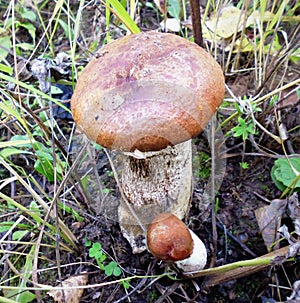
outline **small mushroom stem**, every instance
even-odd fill
[[[186,273],[201,270],[205,267],[207,260],[207,252],[204,244],[200,238],[191,230],[189,228],[189,231],[192,237],[193,241],[193,251],[191,255],[187,258],[183,260],[177,261],[176,260],[175,264]]]
[[[134,155],[123,155],[122,180],[122,189],[124,194],[139,218],[146,226],[150,223],[157,214],[164,212],[171,212],[182,220],[188,209],[191,195],[192,179],[192,153],[191,140],[187,141],[154,153],[151,152],[141,153],[142,158],[138,158]],[[134,218],[131,212],[122,200],[119,209],[119,218],[122,231],[125,236],[133,248],[133,252],[137,253],[146,249],[145,244],[138,241],[141,236],[145,236],[144,232]]]

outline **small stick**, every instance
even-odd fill
[[[200,3],[200,1],[198,0],[190,0],[191,11],[192,25],[193,30],[194,42],[200,46],[203,47],[203,46],[202,25],[201,24]]]
[[[243,243],[236,238],[231,232],[224,228],[224,227],[221,223],[217,222],[216,223],[218,228],[219,228],[224,232],[225,232],[227,236],[237,243],[248,253],[253,257],[257,257],[258,256]]]

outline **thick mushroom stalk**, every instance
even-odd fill
[[[185,272],[191,272],[200,270],[205,267],[207,260],[207,252],[203,243],[197,235],[192,231],[180,220],[172,214],[168,213],[162,213],[155,218],[148,228],[147,237],[147,242],[148,250],[157,258],[164,261],[175,262],[176,266],[183,270]]]
[[[191,194],[192,184],[192,153],[191,140],[178,144],[173,147],[169,147],[157,152],[148,152],[135,154],[131,153],[122,155],[122,189],[127,199],[134,202],[130,206],[143,224],[147,227],[156,214],[168,211],[181,218],[185,215],[188,207]],[[134,224],[134,219],[132,214],[126,203],[122,200],[119,207],[119,218],[123,234],[130,243],[135,253],[145,249],[145,245],[136,240],[138,235],[142,233],[141,228],[138,223]]]
[[[102,47],[97,57],[92,59],[82,72],[77,84],[71,101],[73,117],[79,129],[86,134],[88,138],[109,149],[122,153],[122,190],[131,208],[122,200],[119,210],[119,220],[124,235],[129,241],[135,253],[146,248],[141,239],[145,238],[145,230],[139,224],[147,226],[156,215],[164,211],[170,211],[182,219],[188,209],[191,193],[192,172],[191,139],[200,133],[223,100],[224,92],[224,77],[220,67],[213,58],[198,45],[176,35],[156,32],[147,32],[124,37]],[[132,216],[132,211],[137,215]],[[136,216],[141,219],[136,221]]]

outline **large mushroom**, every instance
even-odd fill
[[[72,98],[72,113],[77,126],[90,139],[107,148],[122,153],[123,161],[121,188],[131,208],[122,200],[119,207],[119,221],[124,235],[129,241],[135,253],[146,249],[141,239],[145,237],[145,228],[141,228],[140,223],[147,226],[158,213],[169,212],[182,219],[189,206],[192,184],[192,160],[191,139],[200,133],[223,100],[224,94],[224,78],[221,68],[211,56],[198,45],[176,35],[156,32],[148,32],[126,36],[104,46],[85,68],[80,76]],[[134,219],[133,212],[138,216],[139,220]]]

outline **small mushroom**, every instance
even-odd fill
[[[191,272],[203,269],[207,260],[207,252],[203,243],[195,233],[191,230],[180,220],[175,215],[168,213],[162,213],[155,218],[149,226],[147,233],[147,243],[148,249],[152,254],[156,258],[164,261],[173,262],[181,269],[185,272]]]
[[[121,183],[123,193],[131,206],[130,211],[122,199],[118,210],[120,225],[123,233],[130,243],[135,253],[147,249],[141,238],[145,237],[145,228],[141,228],[132,213],[132,209],[146,227],[158,213],[169,211],[182,219],[189,206],[192,184],[192,156],[191,139],[200,133],[223,100],[224,94],[224,77],[220,67],[210,54],[194,43],[173,34],[153,32],[146,32],[127,36],[114,41],[102,47],[96,57],[92,59],[83,71],[77,83],[71,102],[73,116],[79,130],[85,133],[88,138],[107,148],[119,153],[123,163]]]

